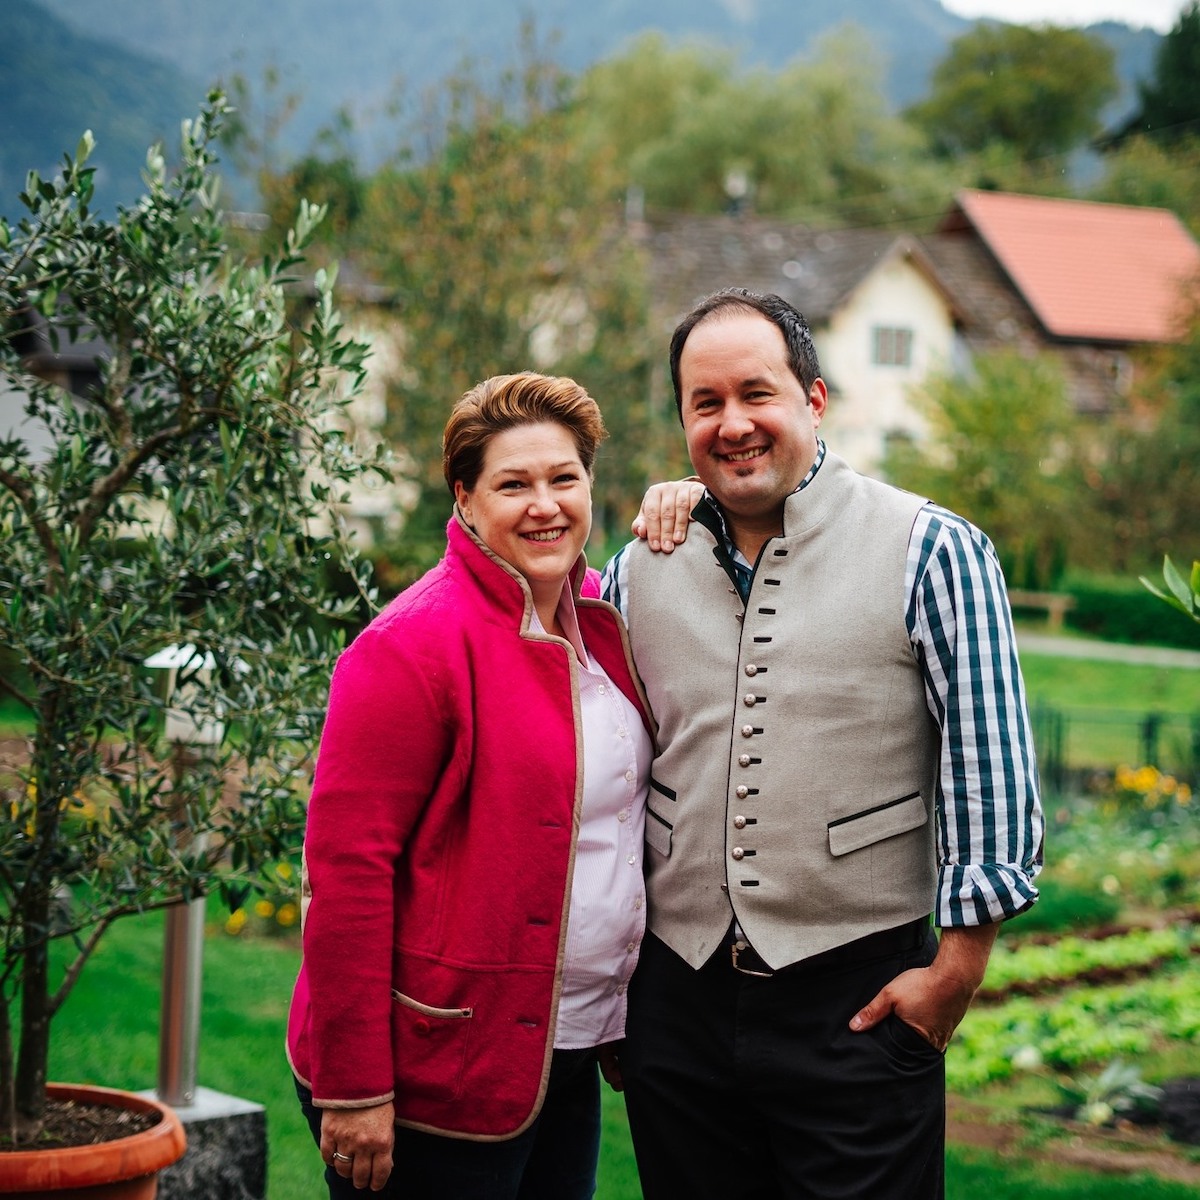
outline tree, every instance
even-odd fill
[[[641,188],[648,206],[675,211],[718,212],[749,202],[756,211],[811,220],[866,223],[928,212],[932,197],[945,193],[943,173],[929,162],[920,137],[890,113],[877,83],[883,73],[866,39],[851,26],[819,39],[812,54],[778,71],[740,69],[734,56],[724,49],[696,44],[673,48],[658,34],[646,34],[625,53],[594,66],[580,79],[578,112],[583,145],[608,149],[624,186]]]
[[[462,393],[484,377],[529,368],[578,376],[583,385],[594,389],[616,438],[606,451],[601,485],[611,499],[621,492],[640,495],[646,481],[646,455],[656,441],[649,427],[659,418],[645,407],[649,372],[648,323],[639,265],[620,232],[603,157],[584,151],[574,139],[568,80],[527,43],[525,60],[490,88],[465,69],[428,98],[414,136],[368,183],[364,212],[352,250],[369,273],[397,296],[397,319],[403,334],[402,369],[393,385],[389,432],[419,495],[395,553],[406,557],[410,577],[440,555],[451,504],[441,473],[440,438],[450,408]],[[616,521],[615,505],[604,505],[600,519]]]
[[[1188,226],[1194,236],[1200,237],[1200,131],[1191,135],[1181,134],[1168,142],[1152,135],[1141,135],[1124,138],[1106,150],[1104,158],[1104,176],[1090,192],[1090,198],[1106,202],[1164,208],[1177,214]]]
[[[1130,124],[1130,128],[1146,132],[1163,141],[1172,142],[1184,137],[1200,135],[1200,89],[1196,86],[1200,75],[1200,0],[1193,0],[1180,14],[1178,21],[1162,40],[1157,52],[1153,80],[1139,84],[1140,111]]]
[[[1181,295],[1182,339],[1147,351],[1139,365],[1135,404],[1108,429],[1102,452],[1090,463],[1084,477],[1090,519],[1081,531],[1079,550],[1092,558],[1090,565],[1126,571],[1145,569],[1180,545],[1200,545],[1200,516],[1194,499],[1200,494],[1200,281],[1193,281],[1191,292]]]
[[[362,348],[343,337],[326,275],[319,275],[309,323],[302,331],[287,321],[286,285],[295,278],[321,213],[305,204],[282,252],[256,266],[228,256],[215,201],[213,140],[229,107],[213,92],[196,120],[183,123],[181,166],[170,176],[157,149],[147,157],[146,196],[108,221],[93,213],[90,133],[53,182],[31,173],[23,200],[30,213],[15,229],[0,222],[0,368],[7,386],[27,395],[27,419],[44,427],[50,448],[41,456],[16,433],[0,438],[0,646],[0,688],[27,710],[32,727],[29,766],[3,782],[0,834],[0,1119],[15,1141],[35,1134],[43,1115],[51,1023],[103,934],[117,918],[223,890],[228,898],[254,883],[263,867],[297,847],[304,817],[299,791],[320,719],[329,669],[341,638],[338,625],[360,598],[333,604],[325,580],[330,563],[356,568],[335,512],[343,487],[367,469],[340,431],[336,416],[362,378]],[[163,695],[142,663],[167,645],[189,646],[172,703],[195,725],[227,735],[181,774],[163,742]],[[96,385],[78,397],[29,373],[24,349],[35,325],[64,347],[102,341]],[[52,974],[49,948],[55,939],[68,953],[62,977]]]
[[[1024,160],[1063,154],[1077,147],[1098,131],[1100,109],[1117,93],[1113,51],[1099,39],[1079,30],[989,23],[980,23],[952,43],[948,53],[935,69],[929,97],[909,109],[907,115],[925,133],[936,152],[947,157],[983,152],[997,143],[1011,148]]]
[[[977,355],[970,375],[936,374],[927,379],[913,399],[929,424],[927,443],[891,447],[883,467],[889,480],[960,513],[985,531],[994,543],[1009,582],[1015,586],[1052,587],[1065,567],[1072,523],[1072,461],[1070,443],[1072,416],[1061,371],[1052,360],[1006,351]]]

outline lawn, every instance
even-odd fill
[[[199,1081],[203,1086],[263,1103],[269,1119],[269,1200],[304,1200],[321,1195],[319,1158],[296,1105],[283,1053],[285,1011],[300,956],[295,932],[270,937],[249,928],[235,938],[222,929],[223,915],[213,904],[206,946]],[[51,1077],[142,1089],[154,1086],[157,1069],[162,920],[157,914],[120,922],[104,942],[56,1022]],[[1110,895],[1116,903],[1150,911],[1193,894],[1195,859],[1162,850],[1172,840],[1151,832],[1115,840],[1107,819],[1078,831],[1075,809],[1054,807],[1055,843],[1046,877],[1055,876],[1064,892],[1055,902],[1079,908],[1084,898]],[[1179,1200],[1196,1194],[1192,1187],[1142,1176],[1108,1176],[1040,1163],[1023,1151],[1006,1156],[952,1144],[948,1151],[948,1197],[984,1194],[991,1200]],[[1031,700],[1069,708],[1190,713],[1200,709],[1200,671],[1022,655]],[[640,1196],[621,1099],[606,1090],[600,1200],[637,1200]],[[1004,1106],[1003,1081],[968,1091]],[[1,733],[14,733],[21,723],[0,704]],[[1184,1053],[1193,1074],[1200,1074],[1194,1040]],[[1143,1060],[1153,1073],[1161,1048]],[[1018,1085],[1007,1098],[1023,1095]]]
[[[1200,734],[1200,670],[1077,659],[1022,652],[1020,657],[1041,760],[1048,761],[1049,746],[1045,710],[1054,710],[1059,717],[1060,750],[1068,767],[1084,768],[1146,765],[1143,760],[1153,756],[1156,765],[1174,771],[1183,771],[1195,762],[1195,740]],[[1154,742],[1157,751],[1148,755],[1143,723],[1151,713],[1162,718]]]
[[[296,1106],[282,1049],[286,1005],[299,958],[295,937],[230,937],[214,919],[206,939],[199,1082],[206,1087],[263,1103],[267,1111],[269,1145],[268,1200],[318,1200],[320,1161]],[[155,915],[120,922],[105,941],[57,1020],[51,1075],[55,1079],[101,1083],[137,1089],[152,1087],[156,1080],[159,980],[162,937],[162,917]],[[1194,1189],[1146,1177],[1108,1177],[1081,1171],[1040,1168],[1023,1157],[1005,1158],[978,1150],[951,1146],[948,1155],[948,1196],[986,1194],[990,1200],[1176,1200],[1196,1195]],[[639,1200],[640,1195],[621,1100],[606,1090],[599,1200]]]

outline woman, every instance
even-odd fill
[[[590,530],[592,462],[604,431],[598,406],[574,381],[526,373],[489,379],[466,394],[453,410],[443,437],[443,471],[456,502],[444,560],[385,609],[342,655],[334,673],[305,838],[304,960],[291,1005],[288,1048],[300,1098],[321,1150],[331,1197],[351,1196],[363,1187],[407,1198],[592,1197],[599,1137],[598,1057],[624,1032],[625,993],[643,935],[642,841],[651,748],[650,720],[617,612],[598,598],[598,577],[581,554]]]

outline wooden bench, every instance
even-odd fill
[[[1061,630],[1064,624],[1065,614],[1075,606],[1075,598],[1067,594],[1019,589],[1010,589],[1008,593],[1011,606],[1015,609],[1033,609],[1046,611],[1048,619],[1048,627],[1055,632]]]

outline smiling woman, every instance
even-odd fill
[[[591,481],[570,428],[550,421],[517,426],[494,435],[487,446],[479,479],[471,489],[460,478],[453,482],[458,508],[467,524],[485,544],[522,574],[529,584],[541,624],[548,631],[563,634],[557,613],[564,582],[583,550],[591,528]]]
[[[617,611],[599,599],[599,578],[581,554],[591,526],[591,469],[604,429],[597,404],[575,381],[526,373],[487,379],[457,402],[443,435],[443,470],[456,504],[444,559],[381,614],[341,657],[335,672],[309,812],[305,846],[304,960],[292,1002],[288,1048],[301,1103],[324,1161],[330,1195],[445,1195],[493,1200],[535,1194],[581,1200],[594,1194],[600,1123],[599,1069],[619,1087],[613,1044],[624,1036],[627,985],[637,961],[646,919],[641,865],[651,744],[647,709]]]

